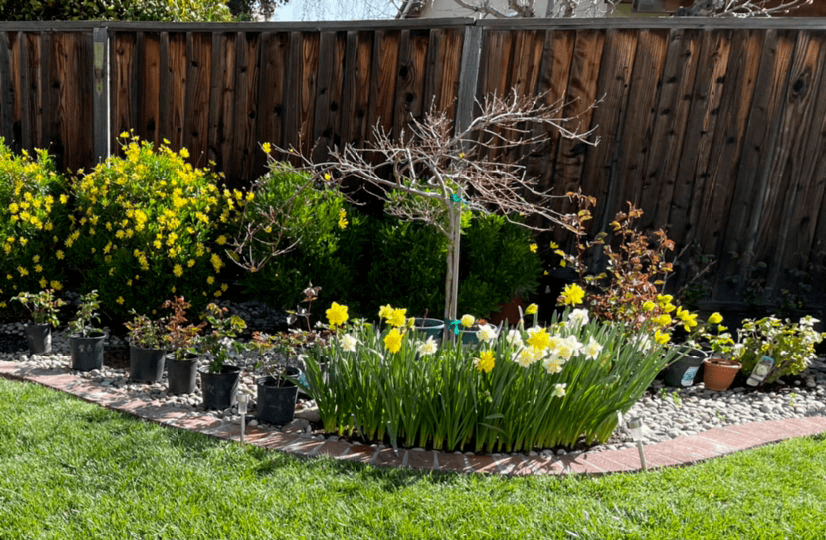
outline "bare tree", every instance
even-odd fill
[[[813,0],[695,0],[692,6],[678,9],[677,15],[686,16],[733,17],[753,17],[757,16],[768,17],[785,14],[799,7],[812,4]]]
[[[299,158],[303,170],[310,171],[315,178],[328,181],[359,180],[364,189],[384,199],[386,213],[408,220],[423,220],[448,238],[447,269],[444,317],[455,321],[457,313],[459,250],[462,212],[499,213],[515,223],[536,230],[547,230],[555,226],[567,226],[561,215],[550,207],[550,201],[558,196],[539,188],[535,179],[527,177],[524,166],[505,155],[549,141],[555,133],[594,146],[598,142],[592,130],[580,131],[577,125],[578,117],[563,117],[564,102],[545,103],[546,96],[522,97],[514,93],[504,99],[492,94],[479,104],[480,113],[465,127],[454,128],[452,120],[443,112],[432,108],[422,119],[412,118],[405,131],[395,139],[380,124],[373,127],[372,141],[361,148],[348,143],[342,148],[333,148],[324,162],[316,163],[293,148],[281,150]],[[520,218],[527,216],[542,218],[528,223]]]
[[[620,0],[452,0],[456,4],[479,15],[500,18],[521,18],[544,17],[550,18],[571,17],[598,17],[611,14]],[[423,0],[424,4],[434,0]]]

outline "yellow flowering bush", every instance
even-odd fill
[[[62,270],[60,238],[64,235],[67,227],[66,212],[65,178],[57,172],[54,163],[45,150],[37,150],[33,156],[24,150],[21,155],[15,154],[0,138],[0,250],[0,312],[11,309],[7,302],[8,298],[24,291],[30,292],[52,288],[58,290],[63,289],[65,276]]]
[[[384,304],[379,311],[379,325],[349,318],[347,307],[334,302],[326,312],[333,334],[327,342],[315,348],[307,359],[308,392],[316,399],[326,431],[380,441],[389,439],[391,445],[417,446],[451,450],[518,451],[574,445],[584,438],[587,443],[607,440],[617,425],[617,411],[627,412],[642,395],[662,368],[672,359],[675,353],[656,342],[653,329],[636,330],[624,324],[592,318],[586,309],[567,309],[562,317],[555,317],[548,326],[526,326],[523,320],[515,328],[498,328],[485,324],[478,324],[478,344],[470,345],[454,340],[440,343],[404,322],[406,310]],[[472,326],[477,321],[470,314],[462,318]]]
[[[61,250],[65,250],[67,259],[83,278],[80,289],[99,289],[102,303],[111,314],[126,315],[131,308],[143,313],[158,309],[161,299],[174,295],[183,295],[191,300],[194,309],[198,310],[228,289],[223,278],[229,261],[219,241],[233,228],[247,200],[245,193],[219,188],[220,175],[204,169],[194,168],[184,160],[189,156],[185,148],[176,152],[164,144],[157,147],[125,132],[121,137],[122,155],[111,157],[90,172],[74,179],[70,188],[74,203],[69,234],[62,240]]]

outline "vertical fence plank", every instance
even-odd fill
[[[5,140],[6,146],[12,146],[14,137],[13,129],[14,109],[14,79],[16,74],[12,69],[12,63],[11,59],[12,49],[9,32],[3,30],[0,34],[0,134]]]
[[[591,129],[593,109],[597,97],[596,93],[601,59],[605,35],[603,31],[590,30],[578,33],[573,52],[565,105],[562,110],[564,117],[573,119],[568,129],[584,132]],[[554,169],[554,187],[560,194],[576,190],[580,183],[587,145],[582,142],[563,138],[559,141]]]
[[[393,112],[398,66],[400,32],[396,30],[377,30],[374,38],[373,65],[371,70],[374,75],[371,80],[370,91],[371,98],[370,103],[370,110],[368,114],[368,125],[373,126],[380,124],[382,128],[389,131],[393,125]]]
[[[785,272],[791,271],[788,282],[802,281],[810,287],[812,283],[808,275],[797,278],[793,271],[806,267],[808,256],[815,246],[811,224],[822,209],[821,204],[824,180],[813,177],[812,157],[818,154],[816,129],[826,113],[826,104],[817,84],[823,79],[824,65],[823,34],[818,40],[806,32],[796,32],[796,46],[785,91],[783,116],[779,121],[778,149],[770,169],[777,172],[778,185],[772,196],[778,200],[773,213],[761,225],[760,244],[769,247],[764,256],[769,262],[765,288],[771,295],[780,296],[781,280]],[[799,292],[806,294],[802,287]]]
[[[407,30],[402,30],[400,46],[398,78],[396,86],[393,135],[397,137],[411,117],[420,118],[425,107],[424,84],[427,76],[425,69],[429,37],[429,31],[415,29]]]
[[[113,46],[113,76],[114,80],[112,121],[114,134],[116,135],[134,128],[137,124],[138,112],[137,100],[138,64],[136,60],[137,34],[128,32],[115,32],[112,38]]]
[[[674,197],[675,184],[680,155],[686,130],[686,123],[689,115],[691,91],[695,82],[701,36],[699,32],[679,30],[670,32],[666,62],[661,80],[662,85],[656,111],[655,123],[646,165],[642,175],[651,185],[648,199],[643,198],[640,202],[647,209],[643,223],[655,228],[670,226],[669,217]]]
[[[343,113],[343,75],[347,43],[347,34],[343,32],[322,32],[320,36],[318,83],[318,93],[316,104],[313,138],[316,142],[316,147],[312,157],[316,160],[322,160],[326,157],[328,148],[341,143],[341,134],[340,129]]]
[[[538,91],[546,94],[546,103],[558,103],[563,109],[567,99],[568,84],[577,32],[569,31],[548,30],[546,34],[539,76]],[[555,170],[560,138],[559,133],[552,133],[549,142],[542,148],[536,150],[539,157],[535,163],[539,173],[539,187],[543,190],[553,189],[558,193],[565,193],[556,183]]]
[[[344,113],[341,123],[341,135],[343,140],[358,145],[369,137],[368,114],[370,95],[366,90],[370,89],[371,68],[372,64],[371,59],[373,50],[372,33],[359,31],[350,31],[347,35],[347,48],[345,58],[344,81],[342,104]]]
[[[139,123],[136,131],[144,139],[150,141],[157,145],[161,143],[163,138],[168,137],[168,131],[164,131],[162,127],[162,118],[168,118],[170,113],[170,97],[168,81],[164,74],[168,72],[169,59],[168,40],[168,33],[164,33],[163,46],[160,32],[142,32],[137,35],[136,45],[138,56],[137,64],[140,76],[137,82],[140,99],[139,116]]]
[[[727,239],[727,212],[734,193],[736,165],[740,157],[748,115],[751,108],[763,47],[763,35],[750,32],[733,33],[731,56],[725,78],[725,85],[718,112],[719,118],[712,143],[706,170],[707,176],[702,196],[703,200],[702,210],[698,218],[703,225],[701,246],[716,256],[721,266],[726,266],[728,256],[724,250]],[[727,297],[724,281],[718,279],[715,285],[715,298]]]
[[[259,98],[258,140],[262,142],[269,142],[281,146],[286,146],[283,128],[285,109],[285,81],[289,79],[285,75],[288,64],[288,55],[290,40],[290,34],[286,32],[273,33],[265,32],[261,38],[261,68]]]
[[[111,153],[112,136],[111,129],[111,106],[112,86],[110,37],[106,28],[94,28],[92,32],[92,55],[93,59],[91,72],[92,80],[90,84],[92,91],[93,126],[92,131],[94,141],[93,145],[94,159],[99,162],[106,159]],[[76,62],[74,69],[76,73],[83,73],[85,65],[81,49],[83,44],[75,42],[73,48],[73,58]],[[76,102],[85,98],[86,93],[82,91],[78,92],[71,98],[66,95],[69,89],[64,92],[65,102],[72,103],[75,115],[84,114],[76,112],[84,110],[81,103]],[[72,135],[64,128],[64,140],[70,141]],[[76,146],[70,144],[69,149],[70,154]],[[77,161],[72,155],[70,161]],[[72,168],[78,168],[77,163]],[[76,117],[77,121],[83,118]]]
[[[615,200],[617,188],[617,164],[621,155],[618,150],[627,107],[630,99],[631,78],[636,54],[638,33],[624,30],[607,30],[596,96],[601,100],[594,112],[592,124],[597,127],[595,134],[601,140],[596,147],[588,150],[583,167],[583,179],[580,187],[583,193],[597,198],[597,207],[594,211],[594,224],[601,230],[605,230],[609,217],[607,211],[608,201]]]
[[[184,144],[189,150],[193,164],[198,167],[204,167],[208,165],[208,142],[210,107],[212,41],[210,33],[204,32],[189,32],[186,37],[187,61],[184,137]]]
[[[238,32],[236,36],[235,67],[235,91],[233,103],[232,117],[234,121],[233,128],[233,151],[228,172],[230,178],[246,183],[252,179],[252,166],[257,148],[256,133],[258,80],[257,51],[259,45],[259,34],[251,32]]]
[[[704,31],[698,68],[691,100],[691,104],[674,192],[674,205],[670,214],[671,232],[672,237],[681,239],[686,243],[693,243],[699,240],[701,228],[694,227],[703,209],[704,200],[702,196],[708,174],[706,167],[717,120],[731,49],[731,31]],[[701,251],[711,252],[701,245]]]

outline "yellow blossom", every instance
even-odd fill
[[[723,319],[722,315],[718,312],[714,312],[709,316],[708,321],[711,324],[719,324]]]
[[[529,248],[531,252],[536,253],[538,249],[538,247],[536,243],[531,243],[529,247]]]
[[[183,273],[183,269],[181,265],[176,263],[173,269],[173,274],[177,277],[181,277]]]
[[[576,284],[569,284],[564,287],[562,294],[560,296],[561,303],[565,305],[577,305],[583,302],[585,292],[583,288]]]
[[[344,324],[349,318],[347,306],[340,305],[334,301],[330,308],[325,311],[330,325],[333,329]]]
[[[398,309],[394,309],[387,318],[387,321],[389,325],[399,328],[405,326],[406,322],[406,308],[400,308]]]
[[[473,362],[477,370],[481,372],[490,373],[495,366],[495,356],[494,352],[489,350],[484,351],[480,352],[479,357],[475,358]]]
[[[384,343],[385,347],[389,352],[393,353],[397,353],[401,348],[403,335],[398,328],[394,328],[384,337]]]
[[[469,328],[473,326],[476,322],[475,317],[469,314],[466,314],[461,317],[461,323],[465,328]]]
[[[533,315],[538,313],[538,305],[535,303],[530,303],[525,310],[525,315]]]

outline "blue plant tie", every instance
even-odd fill
[[[453,202],[457,204],[462,204],[466,205],[467,201],[464,199],[458,194],[454,193],[452,197]]]
[[[448,319],[448,325],[454,327],[454,334],[458,336],[461,332],[460,328],[461,320],[456,320]]]

